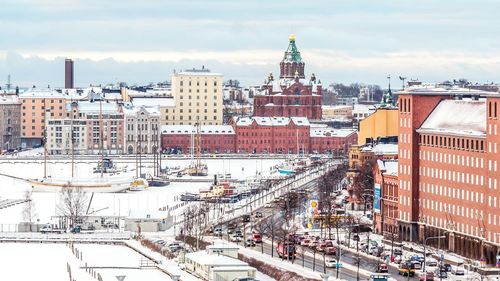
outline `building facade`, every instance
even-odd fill
[[[21,147],[21,104],[19,100],[16,95],[5,95],[0,97],[0,151],[7,150],[17,149]]]
[[[483,258],[487,264],[495,264],[497,252],[500,248],[500,173],[498,169],[500,136],[498,131],[500,114],[500,94],[453,87],[448,88],[426,87],[409,87],[399,96],[399,195],[398,214],[399,235],[402,240],[422,241],[427,237],[438,235],[446,236],[441,242],[446,249],[474,259]],[[436,240],[428,243],[436,245]]]
[[[359,122],[358,145],[363,145],[369,142],[381,137],[392,136],[398,136],[398,108],[390,106],[388,107],[378,107],[375,111]]]
[[[47,144],[46,142],[47,153],[53,155],[69,155],[73,153],[76,155],[83,155],[88,153],[88,138],[86,137],[89,133],[88,128],[89,130],[88,122],[84,120],[65,118],[63,119],[48,119],[47,124]],[[71,132],[73,132],[73,141],[72,139]]]
[[[124,106],[124,134],[125,138],[124,142],[125,148],[125,153],[130,154],[142,153],[144,154],[155,153],[161,145],[160,141],[160,119],[159,106],[154,107],[136,106]]]
[[[235,141],[236,143],[235,132],[232,126],[228,125],[201,125],[199,129],[192,125],[164,125],[162,128],[162,149],[169,152],[189,154],[197,150],[195,149],[197,134],[200,133],[200,148],[202,153],[236,153]]]
[[[48,89],[49,90],[42,90],[32,89],[32,90],[19,94],[19,99],[21,103],[21,147],[30,147],[42,145],[46,123],[48,118],[53,119],[61,119],[66,117],[66,104],[68,96],[60,92]]]
[[[188,70],[173,74],[172,79],[172,95],[175,102],[175,107],[165,107],[161,113],[161,125],[194,125],[198,122],[203,125],[219,125],[223,123],[223,78],[222,74],[212,73],[207,68]]]
[[[398,167],[398,160],[377,160],[377,163],[374,168],[374,206],[373,204],[375,232],[382,235],[387,239],[393,241],[398,239],[398,226],[397,222],[398,218]]]
[[[271,72],[269,75],[266,84],[262,86],[261,90],[254,95],[254,116],[259,117],[304,117],[314,120],[318,120],[322,118],[321,100],[322,98],[322,86],[320,81],[312,74],[310,79],[305,79],[304,69],[305,65],[295,44],[295,36],[291,34],[288,48],[280,64],[280,74],[279,79],[275,79]]]

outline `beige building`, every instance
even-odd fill
[[[175,102],[175,107],[161,107],[161,125],[194,125],[199,120],[202,125],[218,125],[223,123],[223,78],[222,74],[213,73],[203,67],[202,69],[194,69],[176,73],[172,77],[172,95]]]
[[[7,95],[3,96],[0,96],[0,150],[18,149],[20,146],[20,139],[21,105],[16,95]]]
[[[333,106],[323,105],[322,108],[322,119],[326,119],[329,120],[333,119],[342,120],[351,120],[353,116],[352,106],[347,105],[343,105]]]
[[[47,124],[47,152],[52,155],[70,155],[73,148],[75,156],[76,155],[86,154],[88,145],[86,136],[88,133],[87,121],[75,119],[66,118],[64,119],[48,119]],[[71,133],[72,129],[74,136],[74,144],[72,149],[71,143]]]
[[[142,106],[124,106],[125,123],[124,126],[125,135],[124,133],[125,152],[129,154],[134,154],[140,152],[144,154],[154,153],[160,145],[159,132],[160,121],[159,106],[150,107]]]

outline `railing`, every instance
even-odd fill
[[[62,234],[52,233],[28,232],[0,232],[0,242],[4,242],[13,241],[13,242],[24,241],[28,242],[31,241],[51,241],[55,242],[60,241],[60,242],[73,241],[113,241],[126,240],[130,239],[130,232],[106,232],[84,233],[79,234],[67,233],[60,233]],[[16,231],[17,231],[17,225],[13,225],[16,226]]]

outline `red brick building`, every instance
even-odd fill
[[[237,141],[236,142],[236,149],[238,153],[266,153],[289,154],[304,153],[309,151],[309,141],[310,125],[307,118],[295,117],[290,118],[282,117],[254,117],[250,118],[237,118],[232,122],[235,128]]]
[[[258,92],[254,97],[254,116],[277,117],[306,117],[312,120],[318,120],[322,118],[321,104],[322,86],[320,81],[312,74],[310,79],[305,79],[304,69],[305,65],[295,44],[295,36],[291,34],[289,45],[280,64],[280,74],[279,79],[275,79],[271,72],[267,79],[267,83],[262,87],[262,91]]]
[[[231,121],[231,125],[224,125],[202,126],[200,131],[201,139],[201,149],[203,153],[254,153],[285,154],[308,153],[335,153],[339,154],[345,152],[350,145],[357,143],[357,134],[355,130],[345,129],[336,130],[329,128],[323,128],[311,127],[307,119],[302,117],[254,117],[250,118],[236,118]],[[162,149],[182,153],[190,153],[191,148],[195,141],[196,130],[194,126],[184,125],[168,125],[162,127]]]
[[[377,163],[374,168],[374,189],[375,193],[374,200],[374,216],[375,232],[382,235],[388,239],[397,239],[398,229],[397,223],[398,215],[398,164],[397,160],[377,160]]]
[[[424,238],[442,234],[447,237],[440,244],[449,250],[474,259],[484,258],[488,264],[495,264],[497,252],[500,248],[500,173],[499,169],[500,155],[499,150],[500,136],[498,130],[500,123],[500,94],[456,88],[410,87],[399,94],[399,190],[398,215],[399,235],[401,239],[424,242]],[[437,245],[437,239],[427,243]]]
[[[201,143],[200,145],[202,153],[235,153],[235,133],[233,127],[228,125],[202,125],[200,128],[200,137]],[[196,145],[196,137],[197,131],[195,126],[189,125],[164,125],[162,128],[162,150],[172,150],[183,154],[191,153],[191,149]]]

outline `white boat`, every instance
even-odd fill
[[[81,188],[84,192],[112,193],[123,192],[131,187],[132,181],[130,178],[112,178],[108,177],[106,178],[47,178],[39,180],[35,179],[28,179],[27,181],[32,187],[33,191],[42,192],[59,192],[63,188]]]

